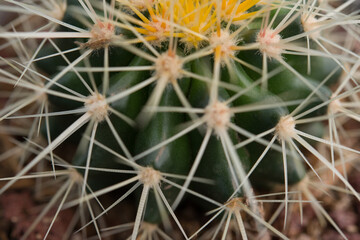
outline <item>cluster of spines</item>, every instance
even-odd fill
[[[316,174],[315,170],[294,140],[311,153],[340,179],[359,200],[358,194],[336,167],[335,155],[339,155],[345,165],[344,151],[359,153],[355,150],[341,145],[335,121],[338,113],[356,119],[358,115],[345,107],[353,107],[340,101],[353,96],[357,91],[350,82],[360,64],[357,55],[332,41],[332,47],[342,50],[344,54],[329,54],[332,50],[323,45],[330,43],[321,34],[336,25],[345,24],[344,29],[352,33],[351,26],[359,21],[356,17],[347,18],[340,12],[347,4],[327,12],[316,1],[224,1],[143,1],[141,8],[138,1],[118,1],[127,11],[120,11],[114,1],[101,3],[82,1],[69,12],[78,13],[80,8],[86,13],[77,20],[87,22],[91,27],[85,30],[60,20],[63,15],[58,11],[42,12],[33,5],[25,3],[8,2],[48,20],[49,24],[38,29],[49,29],[49,34],[38,31],[29,32],[5,31],[0,36],[10,40],[4,45],[16,48],[20,60],[13,63],[2,57],[3,64],[11,67],[11,71],[1,70],[3,83],[16,85],[23,90],[26,97],[20,100],[15,97],[14,103],[10,104],[1,111],[1,119],[33,117],[40,123],[43,117],[46,121],[46,136],[48,143],[24,168],[1,189],[2,193],[16,181],[28,175],[24,175],[49,155],[54,169],[58,159],[53,155],[53,150],[88,122],[78,152],[85,152],[85,167],[69,166],[84,170],[84,181],[70,173],[65,194],[58,209],[60,211],[74,183],[81,183],[80,200],[75,200],[67,205],[82,204],[92,198],[132,183],[138,182],[115,203],[121,201],[142,184],[143,188],[131,239],[136,239],[150,189],[154,190],[160,214],[165,223],[167,218],[166,209],[170,212],[185,237],[189,239],[173,211],[187,191],[219,207],[219,214],[227,209],[225,229],[221,238],[225,239],[233,213],[243,238],[247,238],[240,211],[245,211],[280,237],[286,237],[262,219],[257,209],[258,205],[248,178],[272,147],[282,153],[285,189],[284,206],[286,213],[289,200],[287,162],[289,158],[303,159]],[[189,189],[206,148],[212,137],[213,132],[222,144],[234,187],[234,193],[224,205]],[[192,123],[173,135],[137,155],[132,155],[114,125],[112,116],[116,116],[132,127],[138,123],[144,128],[161,113],[176,112],[187,113]],[[205,133],[189,173],[181,176],[155,170],[147,166],[143,167],[134,162],[157,150],[162,149],[194,129]],[[303,99],[281,102],[268,102],[266,97],[258,103],[233,107],[230,103],[249,93],[253,94],[257,84],[262,84],[258,94],[264,94],[270,86],[268,81],[283,69],[270,69],[273,61],[278,62],[303,84],[309,93]],[[320,89],[335,73],[330,71],[316,86],[285,60],[284,55],[298,54],[306,56],[321,56],[333,60],[348,74],[330,97]],[[94,192],[87,186],[89,174],[93,171],[106,172],[117,171],[110,169],[91,167],[91,160],[96,146],[116,156],[121,162],[134,170],[118,170],[119,173],[133,174],[137,176]],[[236,114],[290,106],[296,106],[290,114],[282,116],[276,126],[259,133],[252,133],[234,124],[231,119]],[[137,118],[137,122],[115,109],[113,105],[150,84],[156,84]],[[67,64],[52,77],[46,76],[36,70],[34,63],[41,60],[37,55],[47,40],[58,51],[52,56],[61,56]],[[132,86],[126,86],[125,90],[108,94],[113,84],[110,77],[112,71],[149,71],[155,72],[149,78]],[[186,77],[205,82],[208,102],[207,106],[192,102],[184,95],[180,81]],[[146,60],[149,66],[110,66],[109,56],[114,46],[119,46]],[[235,148],[254,141],[267,145],[246,174]],[[297,125],[325,119],[329,121],[330,140],[321,139],[297,129]],[[83,114],[55,138],[51,138],[49,116]],[[84,107],[49,113],[47,95],[81,103]],[[171,207],[159,184],[161,180],[168,181],[167,176],[186,180],[182,185],[172,181],[172,187],[177,186],[180,190]],[[103,122],[107,124],[114,140],[125,157],[96,140],[97,131]],[[235,85],[237,69],[234,62],[238,62],[261,76],[257,82]],[[263,57],[261,69],[238,57],[236,53],[252,49],[259,50]],[[89,93],[85,95],[59,83],[63,77],[73,72]],[[304,32],[284,39],[280,33],[301,16]],[[259,24],[259,18],[262,22],[254,43],[244,44],[239,37],[253,24]],[[198,58],[205,58],[210,55],[210,74],[203,69],[189,71],[185,66]],[[51,38],[87,38],[72,49],[61,49]],[[33,54],[29,52],[21,41],[18,47],[15,38],[44,38]],[[303,138],[309,138],[328,145],[331,152],[330,162]],[[163,97],[171,84],[173,90],[172,94],[178,97],[180,105],[161,106]],[[321,51],[296,45],[292,41],[302,37],[309,38],[319,45]],[[93,57],[103,48],[104,58],[97,70],[86,58]],[[316,109],[328,106],[327,115],[303,118]],[[233,142],[230,129],[249,138],[241,142]],[[20,113],[23,108],[39,104],[39,113]],[[75,33],[55,32],[57,23],[76,31]],[[72,60],[68,59],[65,52],[80,51],[80,56]],[[100,238],[101,234],[96,224],[97,218],[88,204],[88,208]],[[283,10],[287,11],[283,19],[274,27],[276,17]],[[224,99],[220,89],[228,89],[234,94]],[[222,73],[227,66],[230,83],[224,82]],[[247,200],[245,205],[237,195],[242,188]],[[65,11],[64,4],[53,1],[54,6]],[[316,106],[305,109],[314,100],[322,100]],[[94,77],[96,70],[101,72],[101,83]],[[246,12],[256,4],[264,6],[253,11]],[[33,151],[34,147],[27,143],[25,151]],[[316,71],[309,62],[307,72]],[[235,22],[237,27],[233,32],[228,31]],[[136,47],[136,43],[142,44],[147,50]],[[124,33],[118,35],[115,29],[123,29]],[[83,76],[82,71],[88,72],[89,80]],[[148,11],[149,19],[144,15],[143,10]],[[30,132],[30,144],[35,133]],[[343,237],[341,230],[330,221]],[[157,231],[153,229],[150,233],[142,233],[150,235]],[[273,132],[274,137],[264,138]],[[179,49],[185,51],[178,56]],[[84,68],[78,65],[84,61]],[[342,20],[337,22],[335,16]],[[278,139],[281,145],[275,144]]]

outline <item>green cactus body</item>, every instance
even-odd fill
[[[343,151],[358,152],[343,146],[337,132],[326,131],[326,120],[335,129],[338,115],[349,117],[349,113],[341,103],[345,99],[358,99],[351,95],[359,89],[350,81],[359,66],[358,56],[345,48],[351,41],[327,42],[324,32],[337,27],[336,18],[342,19],[344,25],[358,23],[358,16],[348,17],[321,1],[311,0],[287,1],[231,0],[161,0],[157,1],[125,0],[94,1],[90,0],[49,1],[47,11],[37,10],[31,5],[38,1],[24,1],[30,3],[19,3],[9,0],[9,4],[14,4],[33,14],[46,15],[49,5],[62,2],[67,8],[59,18],[48,16],[45,20],[54,23],[25,34],[0,30],[0,38],[9,39],[9,45],[15,48],[20,58],[13,62],[1,57],[0,62],[12,67],[11,71],[0,71],[0,83],[17,84],[27,93],[33,91],[33,99],[23,102],[14,97],[15,107],[0,111],[1,120],[26,113],[32,106],[40,103],[40,113],[27,116],[47,119],[42,121],[41,132],[48,143],[16,176],[23,177],[44,158],[53,158],[53,151],[64,142],[72,144],[76,150],[68,160],[84,177],[83,191],[87,184],[95,193],[86,190],[79,202],[101,196],[115,185],[131,189],[143,185],[143,190],[134,190],[134,200],[139,206],[131,239],[153,239],[154,230],[146,232],[139,222],[159,225],[166,220],[165,211],[170,213],[185,239],[189,239],[176,216],[177,207],[183,198],[199,202],[204,210],[216,209],[224,213],[221,222],[226,227],[215,230],[216,234],[223,231],[221,240],[225,240],[233,215],[243,239],[247,238],[242,218],[245,213],[253,217],[257,223],[255,227],[261,233],[261,224],[283,239],[282,233],[266,223],[255,196],[257,190],[270,192],[280,185],[285,187],[285,212],[287,211],[289,186],[298,186],[307,179],[307,172],[314,169],[306,159],[311,154],[345,184],[348,189],[359,199],[355,190],[335,166],[335,156],[344,157]],[[15,47],[14,39],[50,38],[37,49],[21,55],[22,47]],[[315,149],[318,141],[332,149],[329,160]],[[152,182],[144,182],[143,169],[156,174]],[[1,194],[18,179],[14,178],[1,189]],[[339,83],[343,69],[349,76]],[[100,235],[93,212],[91,221]],[[39,29],[51,29],[48,36]],[[343,28],[354,35],[358,30]],[[31,56],[34,64],[25,65]],[[53,115],[44,112],[45,105]],[[356,113],[349,118],[359,120]],[[330,141],[323,137],[330,132]],[[52,169],[57,170],[58,166],[52,162]],[[22,77],[14,77],[17,71]],[[97,168],[105,171],[92,171]],[[40,79],[38,84],[34,75]]]
[[[235,174],[230,171],[229,163],[223,147],[217,136],[213,135],[210,139],[196,174],[198,176],[207,179],[211,179],[215,182],[204,189],[203,184],[194,184],[194,188],[205,195],[220,202],[226,202],[233,193],[236,188],[239,181]],[[193,79],[189,94],[189,100],[192,106],[203,108],[207,106],[209,102],[208,85]],[[193,148],[193,156],[196,156],[197,151],[200,147],[204,133],[203,129],[199,129],[199,131],[195,131],[191,133],[191,140]],[[192,68],[195,73],[208,73],[207,62],[201,61],[194,61]],[[248,157],[248,153],[245,148],[241,148],[237,150],[237,152],[243,166],[248,169],[250,164]],[[219,92],[219,100],[224,101],[229,98],[229,94],[224,90]],[[230,136],[235,144],[239,141],[238,137],[234,131],[230,131]],[[241,196],[241,192],[237,195]]]
[[[181,174],[185,174],[189,171],[191,158],[190,157],[190,147],[188,137],[184,136],[165,146],[141,159],[138,160],[138,163],[144,166],[150,166],[157,170],[166,173]],[[185,117],[183,114],[175,113],[158,113],[151,121],[138,135],[135,146],[135,152],[140,153],[161,142],[173,135],[176,131],[176,127],[183,122]],[[148,210],[145,214],[145,222],[160,223],[161,221],[155,195],[151,194],[148,200],[147,206]],[[160,106],[177,106],[180,104],[174,91],[171,85],[168,85],[164,91]],[[179,191],[179,190],[171,186],[166,189],[166,184],[164,187],[164,194],[167,198],[170,204],[174,201]]]
[[[114,109],[130,118],[134,118],[140,111],[146,100],[146,91],[143,90],[122,99],[122,100],[110,105]],[[143,71],[141,71],[134,73],[122,72],[114,75],[110,78],[110,82],[108,94],[110,95],[117,92],[126,90],[139,83],[142,79],[146,77],[148,73]],[[131,126],[126,122],[113,114],[108,117],[113,127],[124,143],[126,148],[131,148],[134,144],[137,131],[135,127]],[[94,146],[93,153],[91,159],[91,166],[103,168],[119,168],[119,163],[114,155],[99,146]],[[105,121],[99,125],[96,137],[97,141],[108,148],[119,153],[119,154],[124,155],[124,150],[114,138],[108,138],[113,135],[110,127]],[[112,177],[106,178],[101,181],[97,180],[97,178],[101,178],[101,173],[97,173],[93,172],[94,176],[90,176],[88,183],[95,189],[113,184],[124,178],[119,179],[119,175]],[[87,158],[88,152],[87,148],[79,149],[73,160],[73,163],[78,166],[85,166]],[[140,66],[147,63],[144,59],[135,57],[130,64],[133,66]]]

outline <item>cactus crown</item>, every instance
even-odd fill
[[[324,191],[338,190],[350,193],[356,200],[360,200],[359,192],[348,181],[347,164],[360,153],[345,141],[350,139],[346,123],[351,120],[360,121],[356,109],[359,89],[356,77],[360,65],[358,49],[360,16],[343,13],[356,1],[336,5],[329,1],[303,0],[82,0],[23,1],[7,0],[0,4],[0,11],[13,12],[0,31],[0,74],[1,96],[6,102],[0,110],[0,133],[18,134],[27,140],[10,149],[0,153],[0,162],[18,151],[16,170],[0,190],[5,195],[15,182],[36,177],[34,192],[50,192],[52,199],[21,238],[28,238],[50,210],[55,207],[57,213],[41,237],[48,238],[62,209],[72,208],[73,219],[67,232],[81,232],[83,238],[90,237],[85,229],[91,224],[98,238],[106,237],[106,227],[101,219],[124,202],[136,207],[134,223],[117,227],[123,232],[116,237],[132,239],[169,239],[176,238],[193,239],[200,234],[205,239],[233,239],[234,230],[240,232],[242,239],[273,234],[285,240],[290,233],[272,224],[276,218],[286,226],[289,217],[295,215],[291,204],[302,207],[309,202],[322,222],[324,218],[345,239],[345,233],[329,215],[310,190],[312,186],[322,186]],[[187,228],[179,214],[185,205],[198,209],[200,215],[209,211],[214,215],[198,229]],[[346,189],[320,182],[329,171]],[[104,207],[101,202],[104,194],[114,201],[109,207]],[[275,214],[262,205],[281,203]],[[218,218],[218,225],[214,231],[210,223]],[[51,177],[51,189],[42,181]],[[61,151],[72,145],[72,151]],[[280,211],[284,211],[284,218],[279,218]]]

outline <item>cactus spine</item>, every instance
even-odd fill
[[[356,74],[360,64],[359,55],[352,47],[359,43],[359,15],[346,15],[343,11],[352,5],[354,0],[335,6],[327,1],[307,0],[156,0],[79,0],[25,1],[5,0],[0,6],[0,11],[16,13],[0,32],[1,45],[9,49],[9,53],[1,57],[0,84],[16,86],[8,97],[8,102],[0,111],[1,123],[17,127],[24,119],[30,127],[23,136],[28,139],[21,146],[23,156],[19,158],[19,169],[0,190],[1,195],[23,178],[45,178],[56,181],[59,177],[65,182],[53,196],[44,210],[22,237],[27,238],[46,213],[54,206],[57,211],[44,236],[48,237],[57,215],[64,208],[76,208],[81,220],[71,226],[80,228],[84,238],[88,226],[93,225],[98,238],[106,237],[102,220],[114,208],[123,201],[133,202],[137,209],[129,233],[130,239],[174,238],[172,221],[183,239],[193,239],[201,234],[204,239],[231,239],[233,229],[239,231],[242,239],[251,238],[250,227],[260,236],[274,235],[287,240],[285,232],[272,226],[273,220],[262,212],[263,196],[278,197],[285,216],[282,220],[286,226],[291,205],[311,203],[316,212],[320,212],[342,237],[346,237],[309,190],[310,174],[321,177],[319,167],[331,172],[355,199],[360,200],[357,190],[348,182],[346,164],[359,151],[342,141],[347,135],[342,125],[350,119],[359,120],[356,110],[352,109],[357,100]],[[200,207],[200,212],[214,210],[209,222],[217,221],[221,224],[214,231],[206,224],[194,232],[187,232],[177,214],[185,201]],[[104,195],[112,196],[113,203],[105,208],[100,202]],[[74,151],[70,154],[62,154],[61,149],[72,144]],[[327,149],[326,154],[317,148],[319,142]],[[281,192],[272,194],[281,185]],[[333,37],[341,31],[343,36]],[[44,170],[35,170],[41,165]]]

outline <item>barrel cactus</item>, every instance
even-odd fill
[[[349,143],[350,136],[345,123],[360,120],[356,109],[359,89],[357,79],[360,60],[357,50],[359,43],[359,16],[356,11],[356,1],[337,2],[314,0],[79,0],[26,1],[5,0],[0,4],[0,11],[8,18],[0,29],[1,57],[0,82],[5,88],[3,96],[7,101],[0,111],[1,123],[10,135],[15,135],[14,128],[25,128],[13,142],[17,146],[3,151],[5,155],[17,148],[17,170],[0,180],[6,181],[0,191],[1,195],[23,179],[36,179],[33,191],[49,187],[44,183],[51,182],[52,194],[34,222],[21,234],[23,239],[29,238],[44,217],[54,208],[55,212],[41,238],[49,238],[59,213],[71,207],[75,212],[67,234],[80,234],[84,239],[90,237],[89,229],[93,229],[98,239],[110,236],[105,220],[114,208],[125,212],[127,207],[118,208],[125,201],[134,209],[131,224],[118,226],[119,232],[125,231],[129,239],[252,239],[256,237],[288,239],[285,231],[291,206],[310,204],[344,239],[348,238],[312,194],[309,188],[316,182],[326,190],[343,190],[359,201],[360,195],[347,179],[348,163],[356,164],[357,149]],[[209,211],[209,219],[202,218],[198,229],[186,228],[179,215],[184,205],[196,206],[202,215]],[[323,172],[328,172],[340,182],[340,187],[327,188],[322,182]],[[264,210],[265,201],[282,203],[276,213]],[[273,227],[274,221],[283,221],[284,229]],[[106,207],[101,202],[105,195],[112,200]]]

